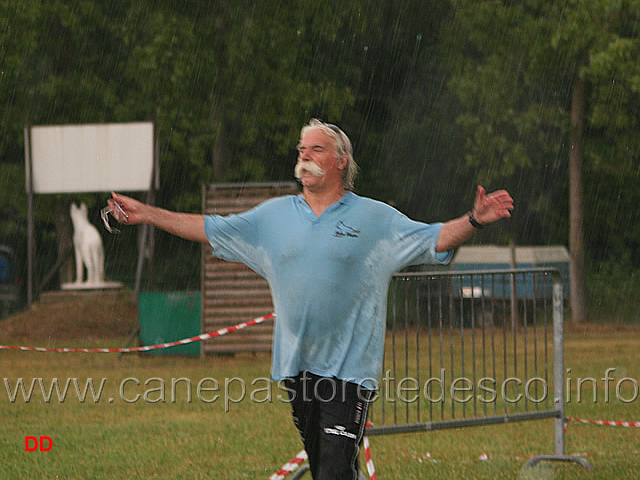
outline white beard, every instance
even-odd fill
[[[302,162],[297,162],[294,171],[295,176],[298,180],[302,179],[304,172],[308,172],[312,175],[316,177],[321,177],[325,174],[324,170],[312,161],[306,161]]]

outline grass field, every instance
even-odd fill
[[[224,357],[188,358],[166,355],[128,355],[0,351],[0,369],[4,381],[0,388],[0,478],[41,479],[173,478],[266,479],[302,448],[278,387],[262,379],[268,375],[270,358],[265,354]],[[508,478],[541,478],[582,479],[637,478],[640,467],[640,428],[588,425],[570,422],[566,436],[566,454],[583,456],[594,468],[590,472],[575,464],[543,463],[533,469],[522,469],[530,456],[553,453],[553,419],[421,433],[371,437],[371,448],[378,479],[464,478],[483,479]],[[596,420],[640,421],[640,400],[634,387],[640,379],[640,327],[591,325],[567,328],[565,343],[565,363],[570,381],[571,400],[566,402],[566,416]],[[121,347],[135,321],[135,310],[127,299],[117,298],[43,306],[0,323],[0,344],[57,347]],[[25,451],[26,437],[50,437],[49,451]],[[68,378],[69,387],[64,401],[50,391],[53,379],[57,377],[62,395]],[[583,385],[581,400],[577,400],[577,383],[589,377],[595,381]],[[608,395],[605,399],[605,371],[612,368]],[[91,379],[94,383],[96,398],[83,390]],[[30,399],[17,387],[21,378],[27,395],[34,381]],[[44,394],[37,380],[42,379]],[[242,382],[247,389],[243,398]]]

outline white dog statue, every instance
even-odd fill
[[[104,284],[104,249],[102,239],[96,227],[91,224],[88,219],[88,213],[86,204],[82,203],[79,207],[74,203],[70,207],[70,212],[74,230],[73,239],[75,252],[76,274],[76,280],[75,285],[82,284],[88,286],[100,286]],[[84,267],[86,267],[87,273],[87,281],[83,282]]]

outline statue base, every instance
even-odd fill
[[[81,283],[77,282],[71,283],[65,283],[61,284],[61,290],[80,290],[84,291],[91,290],[96,290],[119,289],[124,285],[120,282],[107,282],[91,283],[85,282]]]
[[[91,298],[99,296],[100,298],[109,297],[115,298],[126,292],[124,286],[119,282],[103,282],[111,287],[105,288],[106,287],[97,288],[93,286],[84,285],[84,288],[76,288],[80,285],[84,284],[67,283],[63,285],[67,288],[62,287],[59,290],[42,292],[39,297],[40,304],[50,304],[73,299]]]

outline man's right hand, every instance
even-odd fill
[[[112,193],[110,198],[107,202],[110,208],[110,213],[119,223],[131,225],[145,223],[144,215],[145,209],[148,209],[148,206],[132,198],[120,194]]]
[[[112,192],[112,197],[108,201],[111,213],[118,222],[128,225],[148,224],[185,239],[209,244],[204,227],[204,216],[200,214],[180,213],[167,210],[143,203],[130,197]]]

